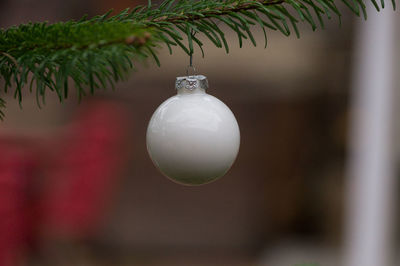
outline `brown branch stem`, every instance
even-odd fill
[[[171,17],[165,16],[156,18],[150,21],[155,22],[168,22],[173,23],[199,20],[211,17],[218,15],[218,16],[222,16],[230,13],[234,13],[246,10],[250,10],[258,8],[259,6],[258,4],[250,3],[242,3],[244,4],[236,3],[238,4],[223,8],[207,11],[208,10],[198,11],[198,13],[203,13],[203,16],[199,15],[188,16],[182,15],[184,16],[169,16]],[[262,5],[267,6],[282,4],[285,0],[258,0],[257,2]]]

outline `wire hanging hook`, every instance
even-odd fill
[[[196,73],[196,69],[193,65],[193,52],[191,52],[189,56],[189,65],[187,67],[186,71],[186,75],[189,76],[195,75]],[[196,33],[192,28],[190,31],[191,36],[192,36],[193,38]],[[190,75],[189,75],[189,71],[191,70],[194,72]]]
[[[186,70],[186,75],[188,76],[192,76],[196,74],[196,69],[193,65],[189,65]],[[189,74],[190,69],[191,70],[194,72],[191,74]]]

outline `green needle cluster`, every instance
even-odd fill
[[[109,86],[114,87],[115,83],[126,78],[128,73],[135,67],[134,62],[151,57],[160,65],[156,49],[165,44],[172,54],[172,46],[178,46],[189,55],[193,54],[195,47],[199,48],[204,56],[202,36],[209,40],[217,47],[223,48],[229,54],[229,46],[225,37],[225,33],[221,26],[225,25],[236,33],[240,47],[245,39],[257,45],[252,33],[254,25],[261,27],[264,33],[266,47],[268,30],[279,31],[288,37],[293,31],[299,38],[298,22],[308,23],[314,31],[318,26],[324,28],[324,19],[336,16],[340,18],[341,14],[336,5],[337,2],[342,2],[355,14],[367,18],[364,0],[222,0],[166,0],[157,6],[148,0],[148,5],[127,9],[114,16],[110,16],[111,11],[103,15],[88,19],[84,17],[78,21],[59,22],[54,24],[42,23],[31,23],[0,30],[0,80],[3,79],[4,89],[2,93],[6,93],[13,89],[14,97],[21,103],[24,88],[35,94],[39,106],[45,102],[45,95],[48,90],[56,93],[61,103],[68,97],[68,92],[72,84],[77,91],[78,98]],[[379,3],[375,0],[371,0],[378,11],[385,6],[384,0]],[[4,115],[1,110],[6,104],[0,97],[0,118]],[[392,0],[393,9],[396,3]]]

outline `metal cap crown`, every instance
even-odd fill
[[[177,76],[175,86],[177,90],[180,89],[185,88],[189,90],[193,90],[198,88],[206,90],[209,86],[207,77],[206,77],[202,75],[196,75],[192,76],[188,76],[178,77]]]

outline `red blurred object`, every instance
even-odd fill
[[[33,140],[18,140],[0,139],[0,266],[15,266],[19,257],[27,246],[33,245],[40,229],[46,230],[46,234],[54,237],[85,238],[90,237],[95,231],[104,213],[118,177],[118,171],[122,165],[124,154],[122,147],[125,129],[122,109],[114,104],[98,101],[86,105],[77,115],[73,124],[63,130],[61,135],[52,140],[46,140],[44,144],[49,147],[47,153],[32,146]]]
[[[37,161],[34,155],[34,149],[29,145],[25,145],[19,140],[6,138],[0,140],[0,149],[1,153],[0,166],[0,265],[5,266],[15,265],[16,264],[22,250],[30,243],[35,222],[32,217],[36,216],[35,199],[35,188],[32,183],[35,177],[35,168],[37,165]]]
[[[57,233],[65,235],[86,236],[91,234],[95,228],[112,190],[113,185],[118,177],[116,174],[121,164],[122,153],[121,148],[123,136],[123,112],[116,105],[103,102],[90,104],[79,114],[75,123],[68,131],[66,137],[61,141],[57,141],[57,153],[51,163],[48,173],[51,187],[44,199],[44,222],[48,228],[52,228]]]

